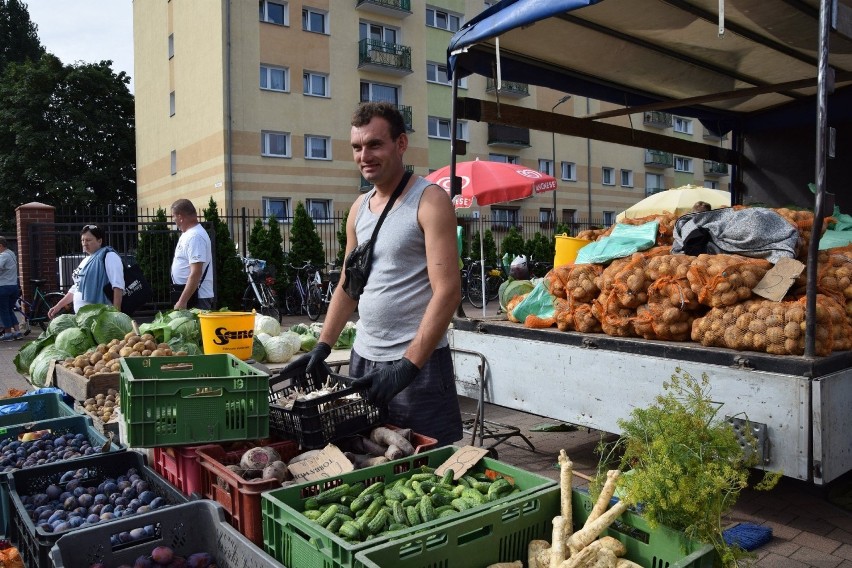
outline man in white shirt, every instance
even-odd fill
[[[194,205],[188,199],[179,199],[172,204],[171,210],[174,223],[182,233],[178,241],[171,268],[172,288],[171,298],[174,303],[174,309],[185,309],[195,307],[201,309],[213,309],[213,278],[211,241],[205,229],[200,225]]]

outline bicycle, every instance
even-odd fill
[[[272,288],[274,284],[274,277],[266,268],[266,261],[247,257],[240,257],[248,281],[248,285],[244,292],[242,299],[242,305],[244,312],[253,310],[264,315],[272,317],[280,322],[281,318],[278,299]]]
[[[328,279],[323,279],[321,285],[323,289],[322,294],[322,312],[327,312],[329,306],[335,289],[340,281],[341,271],[338,267],[337,262],[329,263]]]
[[[285,296],[285,303],[288,313],[295,315],[305,312],[311,321],[317,321],[323,309],[322,279],[318,269],[309,263],[305,263],[301,268],[291,264],[287,265],[296,271],[294,281],[289,287]]]
[[[60,301],[66,295],[60,292],[43,292],[40,287],[47,282],[41,279],[31,279],[30,281],[35,286],[31,302],[19,296],[13,309],[18,320],[21,333],[25,336],[30,334],[33,325],[38,325],[43,331],[47,329],[49,322],[48,311]],[[71,313],[70,305],[63,308],[62,313]]]
[[[498,267],[485,267],[485,302],[483,302],[483,290],[481,265],[481,261],[477,260],[471,262],[468,272],[467,291],[468,301],[476,308],[481,308],[490,301],[497,300],[499,293],[499,287],[505,280],[502,269]]]

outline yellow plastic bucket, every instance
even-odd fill
[[[248,360],[252,354],[255,314],[248,312],[211,312],[199,314],[199,317],[204,354],[231,354],[242,360]]]
[[[554,267],[575,262],[579,250],[588,244],[592,241],[570,237],[565,234],[555,236],[556,241],[555,250]]]

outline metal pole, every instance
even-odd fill
[[[556,178],[556,163],[555,129],[551,128],[552,140],[552,161],[553,169],[552,173],[554,178]],[[556,197],[558,185],[553,189],[553,213],[552,222],[554,229],[554,235],[556,230],[557,218],[557,208]],[[554,104],[551,110],[553,114],[555,111],[556,107],[570,99],[572,95],[566,95]]]
[[[591,226],[592,218],[592,193],[591,170],[591,139],[587,137],[587,184],[588,206],[588,222]],[[590,115],[590,98],[586,96],[586,114]]]

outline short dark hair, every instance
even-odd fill
[[[92,224],[88,224],[83,226],[80,233],[81,236],[87,232],[92,234],[95,238],[103,241],[105,238],[105,231],[96,225]]]
[[[177,199],[171,206],[171,211],[176,214],[197,216],[197,211],[195,207],[191,201],[187,199]]]
[[[712,210],[712,206],[708,203],[703,201],[698,201],[694,203],[692,210],[694,212],[703,212]]]
[[[395,105],[387,102],[362,102],[358,106],[353,114],[351,122],[351,126],[358,127],[365,126],[375,117],[379,117],[384,119],[389,123],[391,139],[397,140],[401,134],[406,133],[406,127],[405,122],[401,114]]]

